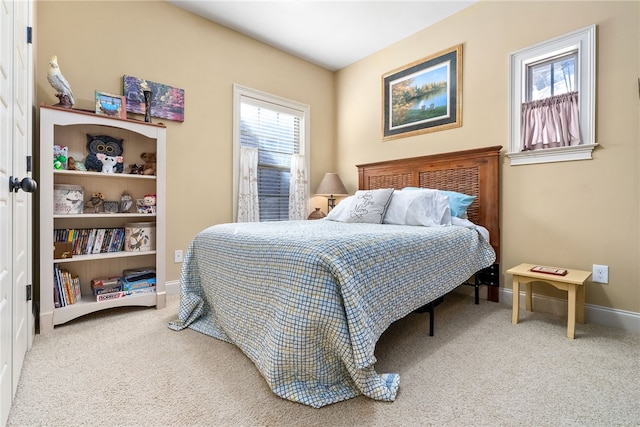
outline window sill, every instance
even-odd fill
[[[511,166],[530,164],[558,162],[581,160],[588,160],[592,159],[592,152],[598,144],[594,143],[568,147],[561,147],[530,151],[506,153],[511,162]]]

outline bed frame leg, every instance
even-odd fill
[[[429,336],[434,336],[434,310],[435,306],[434,302],[432,302],[428,304],[428,306],[430,323],[429,330]]]
[[[415,311],[415,312],[419,313],[423,313],[428,312],[429,314],[429,319],[430,323],[429,328],[429,336],[434,336],[434,324],[435,318],[434,314],[435,310],[435,307],[444,301],[444,297],[440,297],[424,305]]]
[[[478,275],[478,273],[477,272],[474,276],[474,294],[475,304],[478,305],[479,305],[479,295],[480,281]]]

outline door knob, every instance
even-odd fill
[[[9,177],[9,183],[10,191],[16,192],[21,189],[26,192],[31,193],[35,192],[37,188],[37,182],[31,178],[26,177],[21,180],[14,177]]]

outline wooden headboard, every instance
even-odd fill
[[[477,197],[467,211],[469,220],[488,229],[490,236],[490,242],[496,253],[496,264],[500,258],[499,193],[499,161],[501,145],[483,148],[410,158],[357,165],[359,176],[359,189],[395,188],[399,190],[405,187],[419,187],[455,191]]]

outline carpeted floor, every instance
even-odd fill
[[[483,301],[476,307],[470,297],[452,294],[436,310],[436,336],[428,337],[428,315],[412,314],[392,325],[379,340],[376,353],[378,373],[399,372],[402,380],[395,403],[376,402],[362,396],[319,409],[315,409],[281,399],[272,393],[251,362],[235,347],[191,330],[176,332],[167,329],[167,322],[176,318],[179,296],[169,296],[167,309],[141,308],[116,309],[87,316],[55,329],[51,334],[36,336],[32,349],[28,351],[8,426],[426,426],[640,426],[640,335],[594,324],[577,325],[575,341],[566,338],[566,319],[521,311],[520,324],[511,325],[511,306]]]

